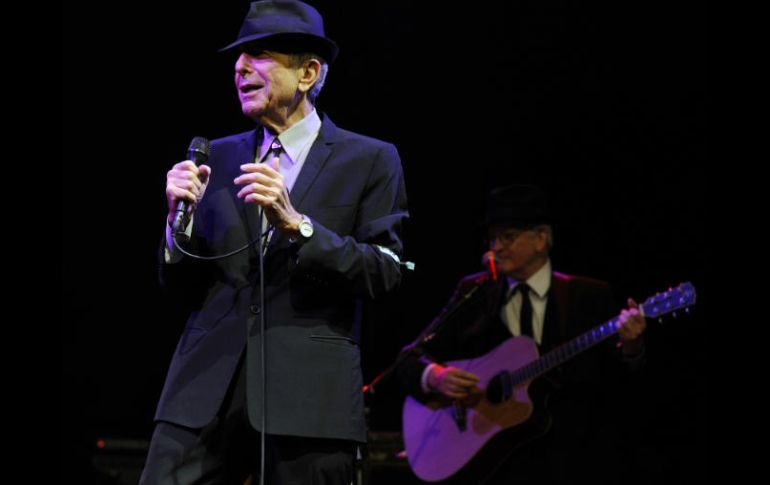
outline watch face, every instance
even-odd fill
[[[302,236],[307,238],[308,237],[312,236],[313,232],[313,228],[312,223],[306,220],[303,220],[299,225],[299,231]]]

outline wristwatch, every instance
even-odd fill
[[[313,225],[311,220],[303,214],[299,223],[298,228],[300,234],[304,239],[308,239],[313,235],[314,231]]]

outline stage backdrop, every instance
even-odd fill
[[[405,259],[416,263],[416,270],[405,276],[402,292],[366,308],[367,321],[362,333],[365,378],[374,378],[438,311],[462,275],[479,270],[484,238],[479,226],[488,189],[508,183],[537,183],[549,193],[556,218],[554,267],[609,280],[619,296],[641,298],[686,279],[695,282],[701,296],[694,317],[650,331],[649,359],[664,402],[639,402],[645,431],[631,459],[651,476],[693,476],[704,472],[696,459],[705,454],[707,425],[705,361],[709,259],[706,247],[705,204],[708,188],[706,7],[699,2],[592,3],[552,0],[506,2],[313,2],[325,16],[327,33],[342,48],[317,105],[340,126],[395,143],[403,160],[411,217],[405,233]],[[183,157],[192,136],[214,138],[250,129],[250,122],[241,115],[233,82],[234,56],[216,52],[235,37],[249,2],[155,2],[68,4],[63,17],[63,177],[61,205],[63,280],[61,400],[65,474],[90,475],[97,438],[149,440],[155,406],[184,317],[163,302],[156,278],[156,255],[165,223],[165,173]],[[371,427],[376,430],[399,429],[400,395],[383,391],[371,404]]]

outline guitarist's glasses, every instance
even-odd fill
[[[504,245],[510,244],[513,242],[525,232],[529,230],[515,229],[505,229],[505,230],[494,232],[490,232],[488,239],[488,243],[491,247],[497,241]]]

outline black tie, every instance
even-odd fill
[[[278,137],[275,137],[270,146],[262,158],[260,163],[265,163],[270,164],[275,156],[281,158],[281,153],[283,148],[281,143]],[[281,167],[279,163],[279,172]]]
[[[520,325],[521,335],[533,337],[532,320],[532,307],[529,295],[529,286],[525,283],[521,283],[514,289],[520,291],[522,296],[520,311],[520,316],[519,321]]]
[[[262,161],[262,163],[271,163],[274,157],[278,157],[280,158],[283,147],[278,137],[276,135],[266,155]],[[263,212],[262,223],[262,229],[264,238],[263,241],[263,253],[266,252],[268,244],[272,236],[273,231],[273,227],[269,225],[266,217]],[[280,163],[278,169],[280,172]]]
[[[273,154],[274,157],[280,157],[280,154],[282,149],[282,145],[278,137],[277,136],[271,144],[270,150]]]

